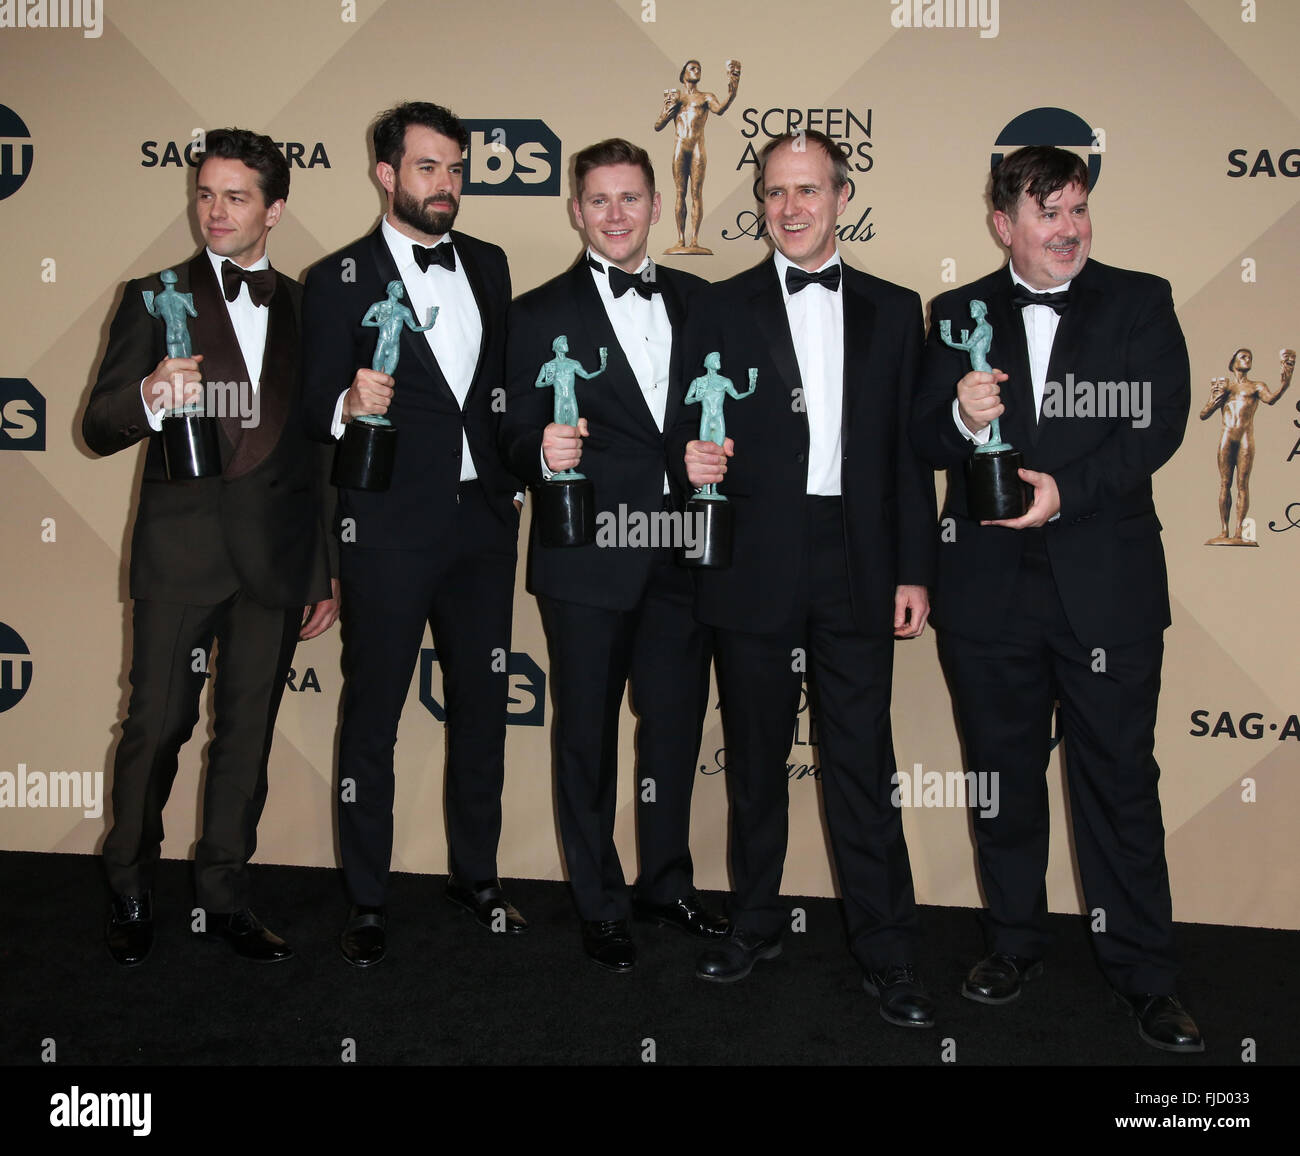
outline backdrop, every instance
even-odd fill
[[[459,227],[503,245],[519,292],[561,272],[581,251],[567,204],[572,152],[600,138],[622,134],[650,149],[666,208],[650,239],[655,258],[718,280],[765,256],[753,192],[755,151],[786,127],[820,127],[848,147],[855,190],[840,226],[845,259],[931,297],[1001,264],[984,194],[992,155],[1028,142],[1077,147],[1094,165],[1095,257],[1169,277],[1192,354],[1194,403],[1184,446],[1155,478],[1174,603],[1157,740],[1176,919],[1300,928],[1296,851],[1300,692],[1291,584],[1300,550],[1300,386],[1253,415],[1255,454],[1243,546],[1207,546],[1218,533],[1220,413],[1196,417],[1239,346],[1254,350],[1251,378],[1277,389],[1280,349],[1300,347],[1300,89],[1294,57],[1300,11],[1288,0],[1094,0],[1086,5],[1024,0],[803,0],[796,11],[732,0],[581,0],[428,5],[410,0],[228,0],[219,10],[187,0],[8,0],[0,5],[0,416],[0,848],[92,852],[104,838],[112,752],[126,699],[126,550],[143,449],[96,460],[79,439],[80,417],[124,280],[182,261],[196,249],[190,147],[201,129],[234,124],[270,133],[292,163],[292,196],[269,245],[275,265],[292,274],[373,226],[382,207],[365,131],[375,112],[406,98],[452,106],[474,129]],[[979,903],[965,798],[951,789],[962,757],[931,634],[898,647],[894,718],[908,841],[921,902],[963,905]],[[284,864],[334,865],[332,786],[340,679],[338,630],[299,649],[279,722],[257,859]],[[502,875],[562,879],[553,813],[546,653],[536,607],[521,585],[516,602]],[[440,678],[426,653],[398,737],[395,869],[444,873]],[[702,255],[659,256],[674,243],[673,124],[654,129],[688,59],[702,62],[700,88],[726,99],[728,60],[741,64],[736,100],[707,120]],[[783,886],[789,893],[833,894],[817,789],[817,748],[804,713],[790,758],[791,838]],[[720,720],[711,714],[700,755],[692,838],[700,886],[725,888],[726,806]],[[203,737],[189,744],[167,814],[166,856],[186,857],[194,845]],[[1051,909],[1081,910],[1062,798],[1062,767],[1052,763]],[[625,717],[618,845],[632,874],[632,718]]]

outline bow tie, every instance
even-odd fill
[[[657,281],[655,266],[651,263],[644,271],[637,273],[628,273],[613,264],[607,269],[594,259],[589,258],[588,262],[593,269],[603,272],[607,272],[612,293],[615,299],[621,298],[628,290],[634,291],[646,300],[650,300],[653,294],[662,290]]]
[[[422,272],[426,272],[432,265],[438,265],[450,272],[454,272],[456,267],[454,250],[452,244],[444,241],[432,247],[425,247],[413,244],[414,259]]]
[[[1034,292],[1026,289],[1018,283],[1014,286],[1012,301],[1013,307],[1020,309],[1033,305],[1042,305],[1051,308],[1059,315],[1063,314],[1069,303],[1069,290],[1054,292]]]
[[[228,259],[221,264],[221,273],[224,295],[228,302],[234,302],[239,294],[241,285],[247,283],[251,300],[255,306],[265,306],[270,302],[276,289],[277,279],[275,272],[270,268],[253,271],[244,269]]]
[[[838,292],[841,279],[841,267],[838,263],[817,273],[809,273],[795,266],[787,268],[785,278],[787,292],[792,295],[800,292],[809,285],[818,284],[832,292]]]

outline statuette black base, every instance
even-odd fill
[[[1023,467],[1023,455],[1019,450],[1009,449],[971,455],[966,469],[968,512],[976,521],[1013,519],[1022,516],[1030,507],[1029,489],[1019,477],[1018,470]]]
[[[734,507],[725,500],[693,498],[687,503],[686,517],[693,534],[694,548],[688,553],[684,546],[676,551],[676,560],[681,566],[704,569],[723,569],[731,566],[734,535]]]
[[[595,509],[594,486],[588,478],[559,480],[551,479],[534,488],[537,506],[534,517],[538,520],[542,545],[546,547],[568,547],[589,545],[595,542]]]
[[[167,415],[162,419],[161,428],[166,472],[169,480],[190,480],[221,475],[220,449],[217,418],[200,413]]]
[[[353,419],[347,426],[336,451],[331,481],[338,487],[373,492],[383,492],[389,490],[395,458],[397,429],[390,425],[378,425]]]

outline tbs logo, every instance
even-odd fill
[[[1105,136],[1101,129],[1095,129],[1073,112],[1055,107],[1040,107],[1022,113],[1009,122],[998,135],[991,158],[991,169],[998,166],[1006,153],[1024,146],[1052,146],[1076,151],[1089,150],[1086,160],[1089,176],[1089,189],[1094,188],[1099,177]]]
[[[0,621],[0,713],[11,709],[23,698],[32,681],[33,663],[28,646],[15,629]]]
[[[6,106],[0,105],[0,199],[4,199],[17,192],[26,180],[32,167],[34,148],[29,130],[20,117]]]
[[[511,652],[507,657],[503,648],[492,660],[503,665],[494,669],[504,669],[508,676],[507,725],[544,726],[546,676],[538,665],[526,652]],[[432,648],[421,648],[419,664],[419,700],[438,722],[446,723],[445,705],[434,695],[433,670],[438,661],[437,651]]]
[[[24,450],[43,451],[45,447],[45,427],[46,401],[28,379],[0,379],[0,450]]]
[[[465,193],[481,195],[559,196],[561,141],[541,120],[478,120],[462,121],[470,136],[470,144],[466,156],[466,174],[463,187]]]

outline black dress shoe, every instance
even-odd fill
[[[1024,983],[1041,975],[1044,968],[1040,959],[999,952],[994,952],[974,965],[963,984],[962,995],[974,1001],[992,1005],[1004,1004],[1019,997]]]
[[[720,939],[726,935],[730,925],[726,918],[713,914],[704,907],[698,895],[693,893],[672,902],[661,904],[652,903],[632,897],[632,909],[634,918],[640,921],[676,928],[691,936],[704,939]]]
[[[446,892],[447,900],[474,914],[478,923],[491,931],[516,934],[526,932],[529,925],[516,908],[504,898],[499,878],[468,884],[453,876],[449,876]]]
[[[110,916],[106,928],[106,943],[110,954],[116,963],[123,966],[134,966],[142,963],[149,953],[153,943],[153,932],[151,892],[146,891],[139,895],[113,895]]]
[[[353,905],[340,938],[340,945],[342,953],[349,963],[359,967],[367,967],[379,963],[386,955],[386,907]]]
[[[733,926],[728,934],[704,952],[698,959],[696,974],[699,978],[715,982],[735,982],[748,976],[757,960],[771,960],[781,954],[782,946],[779,938],[766,939],[755,934]]]
[[[609,970],[620,973],[632,971],[636,960],[636,949],[631,937],[627,919],[606,921],[582,921],[582,937],[585,953],[597,964]]]
[[[1204,1041],[1195,1022],[1175,995],[1131,994],[1115,991],[1115,997],[1137,1020],[1139,1037],[1150,1046],[1166,1051],[1182,1053],[1199,1053],[1204,1051]]]
[[[878,971],[868,971],[863,979],[866,992],[878,997],[880,1014],[888,1022],[903,1027],[928,1028],[934,1026],[934,1005],[911,964],[900,964]]]
[[[249,908],[244,908],[232,913],[222,913],[206,912],[207,927],[205,934],[207,938],[224,940],[241,957],[257,963],[275,963],[293,958],[294,953],[284,940],[267,929]]]

